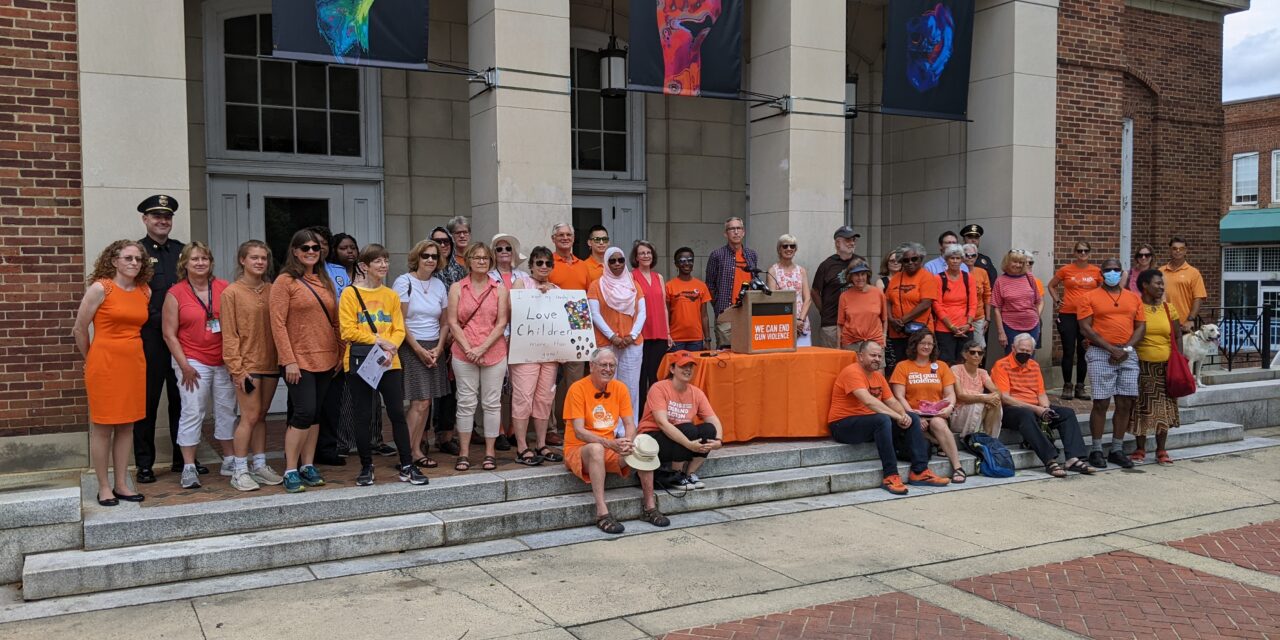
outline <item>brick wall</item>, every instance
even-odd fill
[[[1073,242],[1084,239],[1092,242],[1094,261],[1118,255],[1119,247],[1120,184],[1123,118],[1134,120],[1133,245],[1147,241],[1156,247],[1158,256],[1166,256],[1169,237],[1176,234],[1189,242],[1189,261],[1203,272],[1211,306],[1220,300],[1220,260],[1217,225],[1220,215],[1220,165],[1222,153],[1221,68],[1221,24],[1127,7],[1122,0],[1064,0],[1060,3],[1055,248],[1057,265],[1070,261]]]
[[[1259,207],[1268,207],[1280,202],[1280,185],[1272,182],[1272,151],[1280,149],[1280,95],[1266,98],[1225,104],[1223,108],[1225,121],[1222,160],[1222,178],[1221,211],[1225,213],[1231,207],[1233,174],[1232,157],[1237,153],[1259,152],[1258,203]]]
[[[80,360],[70,336],[74,313],[84,289],[84,270],[81,186],[76,4],[70,1],[0,0],[0,224],[5,228],[0,237],[0,363],[0,436],[86,430],[87,405],[81,380]]]

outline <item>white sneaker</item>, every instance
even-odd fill
[[[183,489],[189,489],[200,488],[201,486],[196,468],[193,466],[185,467],[181,476],[180,484]]]
[[[687,479],[689,483],[696,489],[701,489],[705,488],[705,483],[701,480],[697,474],[688,474]]]
[[[252,468],[250,474],[253,480],[260,484],[273,486],[282,484],[283,478],[278,474],[266,463],[261,466]]]
[[[231,481],[231,486],[242,492],[254,491],[260,488],[259,484],[246,472],[242,472],[234,475]]]
[[[234,461],[224,461],[219,470],[220,475],[228,477],[235,477]]]

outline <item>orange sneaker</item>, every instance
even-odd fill
[[[934,474],[930,469],[926,468],[925,470],[919,473],[911,472],[908,477],[908,484],[922,486],[928,486],[939,487],[948,485],[950,482],[947,478],[942,478]]]
[[[896,474],[884,477],[882,484],[882,489],[894,495],[906,495],[908,491],[907,487],[903,484],[900,476]]]

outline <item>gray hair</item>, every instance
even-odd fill
[[[612,350],[605,348],[597,348],[590,354],[590,364],[596,364],[605,354],[614,357],[616,363],[617,358],[615,353]]]
[[[724,225],[727,230],[729,224],[736,221],[742,223],[745,227],[745,221],[740,217],[733,216],[729,218],[725,221]]]
[[[574,228],[569,223],[565,222],[559,222],[552,226],[551,232],[552,236],[553,236],[562,229],[567,229],[571,233],[575,233]]]
[[[1025,333],[1020,333],[1014,336],[1011,346],[1015,348],[1018,343],[1025,341],[1030,342],[1034,349],[1035,342],[1035,338],[1031,334],[1023,332]]]
[[[912,242],[908,241],[901,244],[895,251],[900,257],[909,251],[913,252],[922,258],[928,254],[923,245],[917,242]]]
[[[947,246],[943,253],[943,258],[948,258],[954,256],[964,258],[965,249],[960,244],[953,244]]]
[[[452,218],[447,222],[446,227],[450,234],[456,234],[459,227],[465,227],[469,230],[471,229],[471,225],[467,217],[459,215]]]
[[[978,254],[979,248],[976,244],[967,243],[962,246],[963,253],[968,254]]]

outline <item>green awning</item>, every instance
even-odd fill
[[[1270,208],[1230,211],[1220,222],[1220,242],[1225,243],[1247,243],[1280,242],[1280,208]]]

